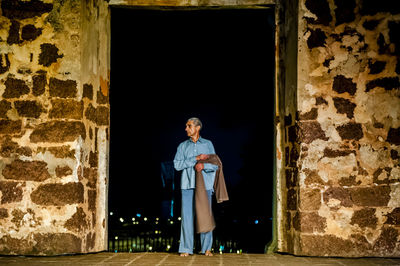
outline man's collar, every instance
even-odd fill
[[[202,143],[203,142],[203,138],[200,136],[199,135],[199,139],[196,141]],[[194,143],[192,139],[190,138],[189,137],[189,141],[193,143]]]

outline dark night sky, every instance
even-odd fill
[[[224,165],[224,171],[231,199],[228,208],[249,217],[270,213],[272,202],[273,148],[274,61],[273,10],[158,11],[114,8],[112,12],[111,74],[111,142],[109,207],[110,211],[126,214],[143,213],[147,215],[158,215],[161,193],[160,162],[173,160],[178,144],[187,139],[184,129],[187,118],[194,116],[199,117],[204,125],[201,135],[212,142]]]

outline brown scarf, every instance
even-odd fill
[[[203,176],[201,171],[199,172],[196,171],[195,203],[196,219],[196,229],[197,233],[202,233],[212,231],[215,227],[215,222],[212,211],[211,207],[211,203],[209,202]],[[218,203],[229,200],[225,182],[224,175],[222,169],[222,163],[219,157],[215,154],[210,154],[208,159],[198,161],[198,163],[209,163],[214,164],[218,166],[215,176],[214,186],[214,190],[217,202]]]

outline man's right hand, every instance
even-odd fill
[[[201,154],[197,156],[196,155],[196,159],[197,161],[201,160],[205,160],[209,158],[209,155],[205,154]]]

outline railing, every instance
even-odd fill
[[[173,220],[161,221],[157,218],[132,218],[132,221],[126,222],[121,218],[117,219],[110,219],[109,232],[109,245],[108,250],[111,252],[178,252],[180,233],[180,218]],[[218,227],[213,231],[213,252],[234,253],[251,252],[262,253],[267,242],[269,231],[268,224],[264,224],[257,222],[258,223],[235,224],[224,224],[224,226]],[[194,247],[196,252],[200,252],[200,241],[199,237],[196,233]]]

